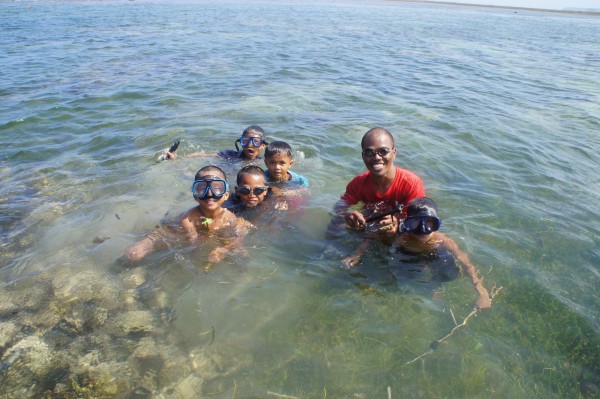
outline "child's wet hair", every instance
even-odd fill
[[[293,158],[291,146],[285,142],[281,141],[273,141],[266,146],[265,153],[265,158],[269,158],[275,155],[283,155],[288,157],[291,159]]]
[[[223,180],[227,180],[226,174],[222,169],[217,166],[213,165],[208,165],[198,170],[198,171],[195,176],[195,180],[198,180],[205,176],[212,175],[219,176],[223,178]]]
[[[252,125],[250,126],[249,126],[243,131],[242,136],[244,136],[250,133],[253,133],[260,134],[262,139],[264,140],[265,138],[265,133],[263,129],[260,126],[256,125]]]
[[[433,199],[426,197],[421,197],[413,200],[406,208],[407,213],[407,217],[414,216],[419,216],[428,214],[432,214],[436,216],[438,211],[438,207],[436,203]]]
[[[238,185],[241,184],[241,181],[244,176],[256,176],[261,177],[265,180],[265,174],[263,169],[255,165],[248,165],[240,169],[240,170],[237,175],[237,179],[236,181]]]

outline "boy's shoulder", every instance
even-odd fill
[[[308,187],[309,183],[307,178],[297,173],[290,171],[288,171],[292,177],[289,182],[290,183],[296,184],[304,187]]]
[[[299,186],[304,187],[308,187],[309,183],[308,184],[308,179],[301,175],[294,172],[288,170],[288,174],[292,177],[286,182],[275,182],[270,175],[269,171],[267,169],[265,172],[266,182],[269,183],[277,183],[281,184]]]

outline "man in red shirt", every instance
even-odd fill
[[[336,213],[344,218],[349,227],[357,229],[364,229],[368,226],[364,213],[358,210],[349,211],[349,207],[360,202],[364,203],[366,211],[376,212],[393,209],[401,205],[407,205],[416,198],[425,196],[425,190],[421,179],[412,172],[395,166],[394,162],[397,152],[392,134],[384,128],[377,127],[368,131],[363,137],[361,143],[363,161],[368,171],[355,177],[347,186],[345,192],[336,204],[334,209]],[[398,222],[397,215],[392,214],[378,220],[376,228],[385,237],[394,238]],[[360,258],[353,260],[348,260],[344,263],[349,267],[355,266]]]

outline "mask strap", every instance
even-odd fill
[[[237,139],[235,142],[236,151],[238,151],[239,153],[240,150],[238,146],[238,143],[242,144],[241,143],[241,139]]]
[[[400,221],[398,224],[397,235],[401,235],[407,232],[407,230],[405,226],[403,221]]]

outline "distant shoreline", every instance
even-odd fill
[[[540,12],[548,13],[571,14],[579,15],[600,16],[600,11],[596,12],[586,11],[566,10],[544,9],[532,8],[509,6],[490,5],[453,2],[444,1],[422,0],[386,0],[384,1],[397,2],[401,2],[421,4],[436,5],[463,6],[468,7],[489,8],[521,11]]]

